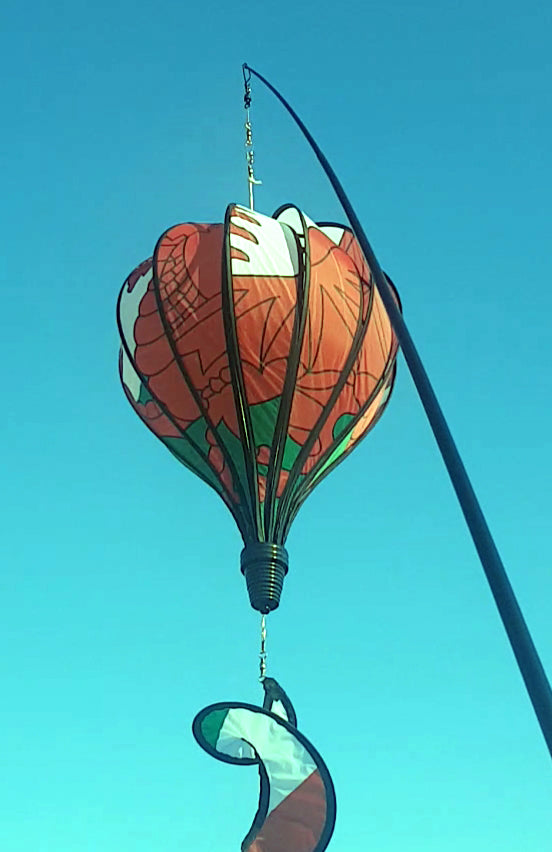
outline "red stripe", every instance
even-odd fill
[[[288,796],[270,813],[255,839],[245,852],[307,852],[313,852],[319,842],[326,820],[326,790],[319,772],[315,771]]]

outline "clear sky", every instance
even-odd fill
[[[400,290],[407,318],[474,483],[545,665],[552,673],[551,390],[552,7],[546,2],[498,0],[323,3],[220,3],[30,0],[2,12],[1,267],[4,351],[0,603],[0,849],[6,852],[237,852],[257,806],[256,770],[223,765],[201,751],[191,736],[191,719],[207,703],[225,700],[259,702],[257,614],[250,609],[239,567],[240,537],[219,498],[174,461],[133,415],[118,384],[115,303],[122,280],[176,221],[220,221],[229,202],[246,202],[241,63],[246,60],[281,88],[309,124],[349,192],[381,262]],[[552,847],[552,764],[403,359],[393,399],[371,437],[306,501],[288,540],[290,563],[281,608],[269,618],[269,673],[280,679],[296,706],[300,727],[324,756],[336,784],[338,816],[331,852],[548,852]],[[252,92],[259,211],[267,213],[292,200],[315,219],[343,218],[320,169],[275,99],[257,83]]]

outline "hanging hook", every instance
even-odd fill
[[[245,62],[242,66],[243,75],[245,92],[244,97],[244,106],[247,111],[251,104],[251,87],[250,83],[251,77],[251,72]]]

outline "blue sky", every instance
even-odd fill
[[[257,625],[238,566],[241,542],[229,514],[215,494],[180,467],[138,422],[118,387],[115,303],[122,281],[171,223],[221,220],[228,202],[246,202],[241,65],[245,60],[282,88],[312,130],[341,177],[381,261],[400,289],[405,316],[438,393],[548,672],[552,671],[550,484],[552,442],[550,198],[552,187],[551,59],[552,11],[546,3],[466,2],[303,4],[52,2],[8,7],[3,14],[2,254],[1,267],[5,354],[1,573],[0,848],[9,852],[121,852],[237,850],[257,807],[256,773],[216,762],[199,749],[191,735],[191,719],[206,704],[227,699],[257,702]],[[295,704],[300,727],[326,759],[336,785],[338,814],[332,852],[547,852],[552,834],[552,766],[475,554],[403,360],[393,398],[383,420],[361,447],[314,492],[300,512],[288,541],[290,565],[281,608],[269,618],[269,673],[281,680]],[[326,180],[282,109],[258,83],[252,91],[259,210],[266,213],[291,200],[315,219],[343,218]]]

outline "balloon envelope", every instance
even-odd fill
[[[344,458],[381,417],[394,382],[397,341],[358,244],[349,228],[334,224],[316,224],[294,206],[284,206],[271,217],[230,204],[223,224],[181,224],[168,229],[159,240],[152,258],[140,264],[124,282],[118,305],[118,320],[122,344],[119,372],[127,397],[140,418],[183,464],[214,488],[232,512],[246,545],[260,542],[282,546],[301,503],[329,471]]]

